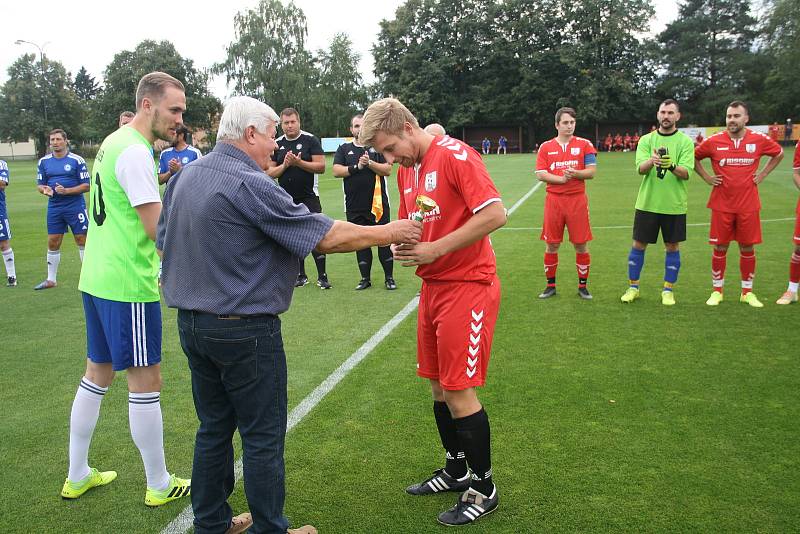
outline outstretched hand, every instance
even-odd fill
[[[393,221],[386,225],[386,227],[390,232],[392,243],[407,243],[411,244],[418,243],[422,236],[422,222],[408,219],[401,219],[399,220]]]

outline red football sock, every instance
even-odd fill
[[[584,253],[576,253],[576,269],[578,274],[579,282],[579,287],[585,287],[589,276],[590,264],[590,255],[588,252]]]
[[[794,252],[791,257],[790,266],[790,282],[795,283],[800,283],[800,253]]]
[[[720,251],[714,250],[712,253],[712,283],[715,291],[723,292],[724,278],[726,267],[726,255],[727,251]]]
[[[548,286],[555,286],[555,281],[558,264],[558,253],[551,253],[545,252],[544,258],[544,262],[545,274],[548,281]]]
[[[742,284],[742,294],[746,294],[752,291],[752,286],[756,264],[755,251],[748,252],[740,252],[740,268]]]

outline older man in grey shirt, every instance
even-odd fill
[[[192,480],[192,499],[195,533],[240,532],[249,527],[251,533],[287,533],[288,523],[282,511],[285,497],[283,455],[287,416],[287,387],[286,364],[278,315],[289,307],[300,260],[315,248],[323,253],[345,252],[402,242],[416,243],[421,236],[421,223],[402,219],[383,226],[366,227],[333,220],[294,203],[289,195],[263,173],[275,145],[277,114],[268,106],[249,97],[234,97],[228,102],[220,120],[217,145],[208,156],[181,170],[166,188],[156,246],[163,251],[163,290],[168,306],[178,308],[178,332],[191,369],[193,397],[200,424],[196,438]],[[245,491],[252,516],[246,513],[234,518],[227,500],[234,487],[232,435],[237,427],[242,438]],[[289,532],[316,532],[312,527],[306,526]]]

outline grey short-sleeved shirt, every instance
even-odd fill
[[[221,314],[251,315],[256,314],[280,314],[288,309],[299,267],[299,260],[309,254],[333,225],[333,220],[322,214],[313,214],[303,205],[294,204],[290,195],[267,176],[249,156],[231,144],[220,142],[209,155],[185,167],[168,183],[157,233],[157,248],[163,251],[162,283],[166,304],[171,307]]]

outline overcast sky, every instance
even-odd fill
[[[132,49],[144,39],[170,40],[182,56],[194,60],[196,67],[208,67],[224,58],[224,49],[234,38],[233,18],[236,13],[257,5],[258,0],[199,1],[175,3],[146,0],[119,2],[80,0],[70,3],[52,0],[26,1],[2,2],[2,30],[0,37],[0,84],[7,79],[7,68],[23,53],[39,52],[30,44],[14,45],[16,39],[31,41],[43,47],[48,57],[62,62],[73,75],[83,66],[98,79],[102,79],[102,71],[119,51]],[[326,49],[335,32],[346,32],[362,57],[360,69],[365,81],[373,81],[371,47],[378,35],[380,20],[391,19],[401,0],[298,0],[294,3],[304,11],[308,22],[308,50]],[[677,0],[654,0],[658,14],[650,30],[657,32],[675,17]],[[211,90],[221,98],[225,98],[228,93],[223,79],[215,79]]]

